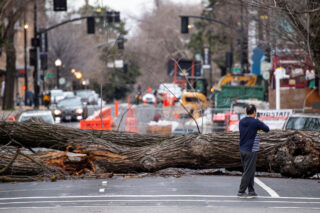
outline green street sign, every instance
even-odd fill
[[[53,73],[47,73],[43,76],[46,78],[52,78],[53,77]]]
[[[241,73],[241,68],[232,68],[232,73]]]

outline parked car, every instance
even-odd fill
[[[181,89],[177,84],[171,83],[162,83],[164,84],[160,84],[158,91],[158,94],[161,95],[164,93],[168,94],[169,95],[173,95],[177,100],[177,101],[181,98],[182,94],[182,90]]]
[[[61,100],[64,99],[64,95],[63,90],[57,89],[53,89],[55,90],[50,90],[50,97],[51,103],[57,104],[55,103],[57,103]]]
[[[88,110],[86,106],[86,105],[81,102],[81,98],[77,97],[72,97],[74,98],[68,98],[64,99],[59,102],[58,103],[55,110],[54,111],[54,115],[57,120],[65,121],[78,120],[86,119],[88,116]]]
[[[298,114],[293,114],[289,116],[285,123],[284,122],[283,130],[320,130],[320,115],[318,114],[296,113]]]
[[[49,110],[32,110],[28,111],[25,111],[18,114],[15,117],[11,116],[10,115],[9,120],[13,121],[17,120],[15,121],[21,122],[26,121],[32,118],[40,118],[46,122],[50,124],[54,124],[55,122],[51,111]]]
[[[95,91],[91,90],[79,90],[75,92],[76,96],[81,98],[81,100],[82,102],[87,104],[90,105],[94,105],[98,104],[98,100],[99,96],[98,95]]]

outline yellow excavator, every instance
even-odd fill
[[[255,86],[257,83],[257,75],[245,76],[235,76],[230,74],[226,74],[228,75],[223,76],[220,80],[218,84],[218,88],[221,88],[221,86],[232,83],[233,82],[241,82],[241,85],[248,86]]]
[[[186,77],[186,91],[182,96],[182,105],[184,106],[193,112],[193,115],[196,119],[201,116],[202,112],[213,103],[213,94],[214,90],[212,87],[208,96],[207,95],[207,80],[203,77],[194,77],[196,76],[190,77]],[[219,89],[224,85],[235,83],[246,86],[255,86],[257,83],[257,75],[245,76],[235,76],[228,74],[221,78],[218,84]]]

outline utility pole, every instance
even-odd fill
[[[242,0],[240,0],[241,9],[240,22],[241,27],[240,32],[240,50],[241,48],[240,55],[240,59],[241,69],[241,73],[243,73],[244,64],[243,61],[244,61],[243,58],[243,50],[244,52],[243,47],[244,47],[243,42],[244,42],[243,39],[243,4]]]
[[[26,22],[26,16],[24,22],[24,72],[25,70],[24,74],[25,88],[25,105],[27,105],[27,101],[28,85],[28,79],[27,62],[27,32],[28,26]]]

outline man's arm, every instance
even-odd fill
[[[265,132],[269,132],[269,130],[270,130],[268,126],[261,121],[259,120],[257,120],[258,124],[258,129],[263,130]]]

